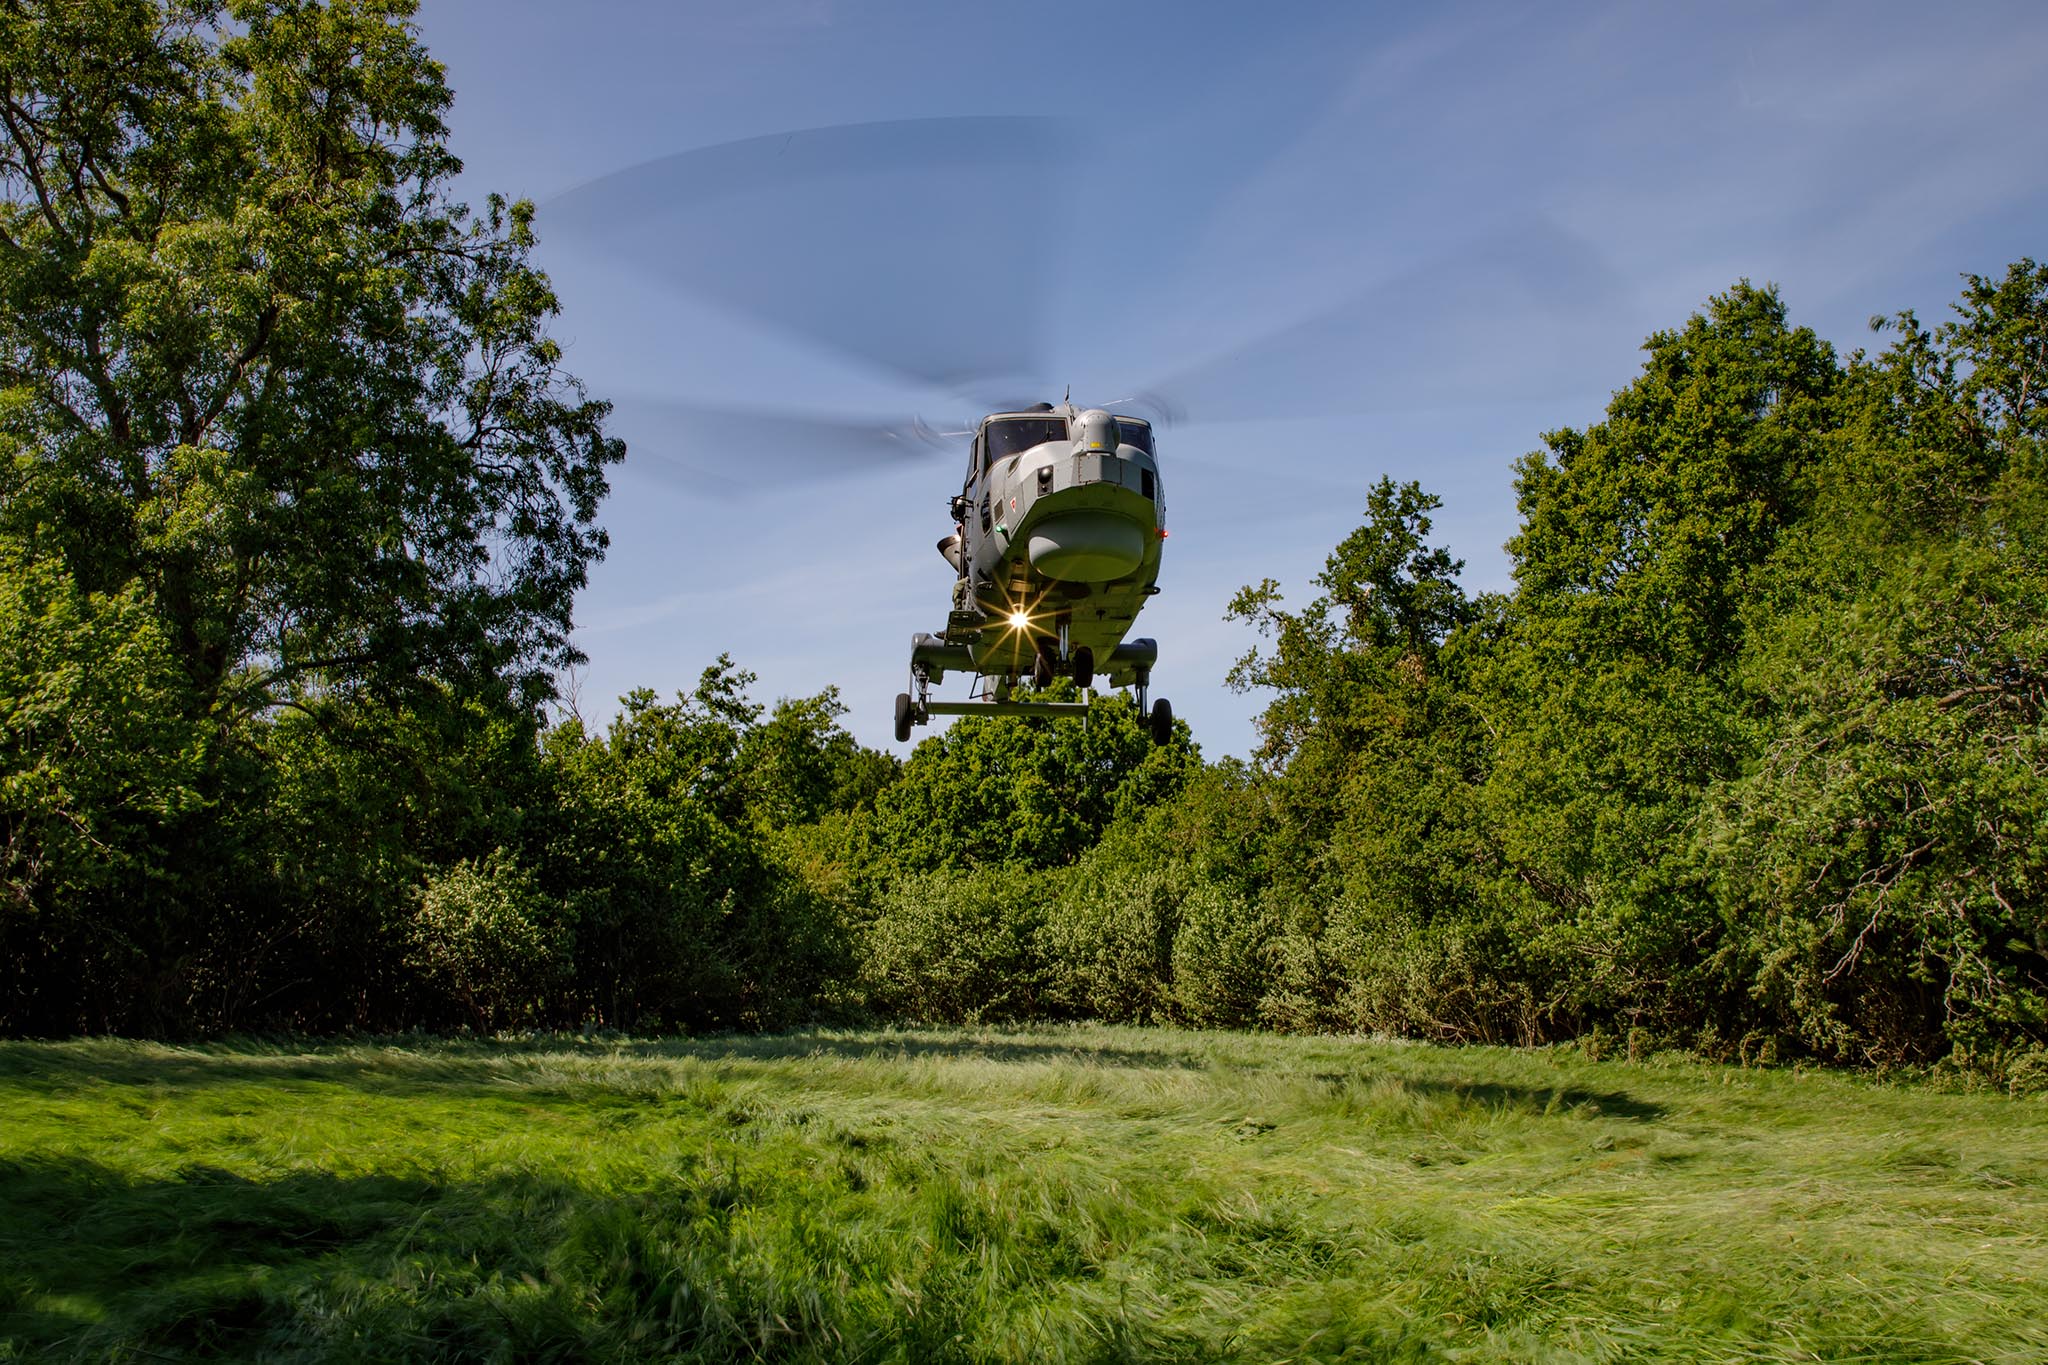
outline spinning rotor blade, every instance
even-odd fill
[[[1191,422],[1397,411],[1550,397],[1576,387],[1589,349],[1610,345],[1618,278],[1587,244],[1546,222],[1532,221],[1355,292],[1326,310],[1248,340],[1152,383],[1150,399]],[[1305,380],[1302,376],[1329,376],[1336,361],[1341,378]]]
[[[542,205],[537,224],[544,236],[681,288],[699,297],[921,384],[955,390],[999,379],[1039,380],[1050,241],[1061,209],[1061,125],[1049,118],[964,116],[814,128],[703,148],[631,166],[566,192]]]
[[[1016,410],[1058,395],[1070,376],[1087,404],[1095,381],[1081,371],[1051,374],[1042,353],[1052,296],[1055,227],[1071,196],[1074,142],[1053,119],[997,117],[911,120],[802,130],[723,144],[643,163],[589,182],[542,205],[542,235],[913,383],[973,399],[979,412]],[[1169,337],[1198,358],[1100,405],[1150,418],[1156,425],[1414,410],[1552,396],[1577,389],[1587,354],[1610,348],[1616,279],[1585,243],[1534,216],[1236,345],[1208,347],[1199,316],[1162,324],[1152,344]],[[614,424],[644,458],[663,462],[704,487],[740,492],[803,470],[821,476],[966,438],[910,424],[635,400],[621,403]]]
[[[965,440],[916,418],[904,425],[879,420],[771,410],[705,406],[641,397],[617,399],[607,429],[627,440],[626,468],[703,492],[732,496],[772,487],[787,487],[792,479],[829,479],[866,473],[881,464],[922,464],[937,460],[940,451],[964,458]]]
[[[956,424],[949,429],[934,428],[920,416],[912,417],[908,430],[911,435],[934,449],[943,450],[957,450],[963,442],[975,436],[975,428],[971,423],[966,425]]]
[[[1126,415],[1147,419],[1156,428],[1169,428],[1186,420],[1186,413],[1182,404],[1165,393],[1149,390],[1141,390],[1126,395],[1090,405]]]

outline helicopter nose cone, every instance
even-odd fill
[[[1115,452],[1119,443],[1118,429],[1114,417],[1104,410],[1091,409],[1080,414],[1077,422],[1078,436],[1085,450]]]
[[[1140,527],[1126,518],[1102,511],[1078,510],[1057,515],[1031,527],[1027,550],[1032,566],[1053,579],[1070,582],[1101,583],[1123,577],[1137,568],[1143,557],[1144,539]]]

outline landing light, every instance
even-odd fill
[[[1011,612],[1009,619],[1009,623],[1012,628],[1020,631],[1029,628],[1031,617],[1025,612],[1020,610]]]

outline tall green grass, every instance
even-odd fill
[[[1031,1361],[1400,1359],[2048,1360],[2048,1103],[1806,1073],[1587,1060],[1575,1051],[1450,1050],[1379,1042],[1088,1028],[1022,1032],[835,1033],[679,1042],[561,1040],[181,1048],[117,1042],[0,1045],[0,1357],[155,1360],[188,1358]]]

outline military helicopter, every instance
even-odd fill
[[[1134,685],[1154,743],[1166,744],[1174,727],[1171,704],[1162,697],[1147,708],[1147,694],[1158,651],[1153,639],[1125,640],[1146,598],[1155,594],[1166,525],[1152,421],[1067,402],[987,415],[976,428],[962,491],[948,503],[955,527],[936,547],[957,573],[945,630],[913,636],[910,664],[911,689],[895,698],[895,738],[901,743],[934,715],[983,713],[1086,714],[1089,702],[1017,702],[1012,695],[1023,677],[1042,690],[1063,675],[1087,693],[1100,671],[1111,686]],[[928,689],[948,672],[974,672],[985,684],[980,701],[933,702]]]
[[[1076,219],[1046,186],[1070,183],[1091,154],[1064,119],[969,115],[799,129],[689,150],[624,167],[564,191],[541,206],[541,232],[630,279],[654,313],[666,289],[857,367],[885,383],[988,415],[945,433],[895,415],[830,415],[809,407],[732,407],[659,395],[617,396],[613,424],[629,423],[636,454],[686,472],[693,487],[772,493],[880,469],[972,437],[966,478],[948,506],[953,529],[938,545],[956,575],[944,629],[912,637],[909,690],[895,699],[898,742],[936,715],[1000,712],[1077,713],[1086,703],[1021,700],[1020,685],[1134,686],[1156,739],[1171,733],[1171,705],[1147,702],[1157,644],[1126,636],[1156,584],[1166,530],[1154,431],[1162,425],[1452,406],[1467,401],[1475,361],[1505,345],[1570,361],[1596,333],[1575,325],[1606,285],[1580,244],[1544,220],[1513,221],[1434,260],[1350,285],[1268,329],[1229,336],[1159,335],[1164,369],[1106,371],[1064,351],[1089,330],[1064,310],[1074,282],[1058,244]],[[1089,407],[1016,401],[1069,374],[1132,396]],[[1143,276],[1118,282],[1112,332],[1145,318]],[[973,673],[983,684],[971,702],[934,701],[929,689],[951,672]],[[1109,211],[1086,219],[1093,238],[1152,220]],[[1312,375],[1342,372],[1338,388],[1317,390]],[[1280,466],[1297,485],[1312,473],[1299,463]],[[1081,276],[1082,294],[1100,299],[1099,283]],[[1203,181],[1224,193],[1227,174]]]

